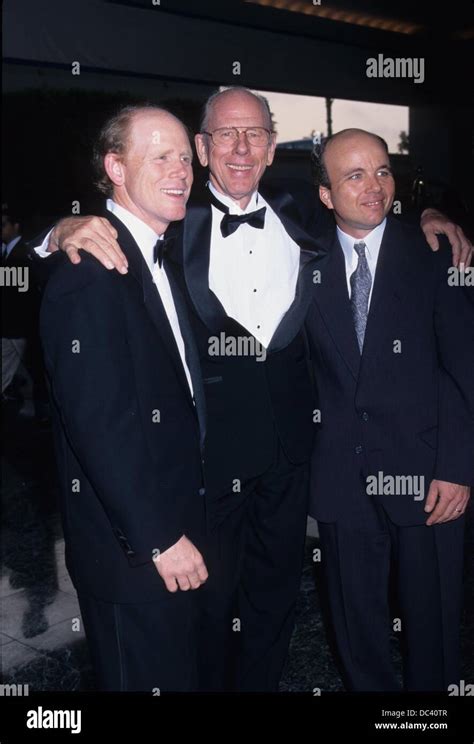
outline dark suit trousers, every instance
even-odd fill
[[[196,641],[195,633],[196,611],[195,592],[178,591],[174,594],[165,595],[158,601],[139,604],[116,604],[101,601],[89,595],[79,593],[78,598],[94,671],[97,679],[98,689],[105,691],[139,691],[156,694],[172,691],[188,692],[197,690]]]
[[[404,661],[403,670],[404,688],[409,691],[445,691],[450,683],[459,682],[460,672],[459,631],[461,618],[464,517],[444,524],[401,527],[392,523],[383,508],[362,491],[352,511],[335,523],[327,524],[319,523],[322,557],[331,617],[344,680],[348,689],[356,691],[393,691],[401,689],[391,659],[390,638],[394,617],[401,620],[401,638]],[[392,615],[389,599],[390,577],[394,580],[397,608]]]
[[[273,465],[262,475],[241,484],[241,491],[227,493],[213,506],[217,523],[203,551],[210,576],[201,593],[200,689],[210,691],[228,690],[241,691],[277,691],[294,625],[294,612],[300,584],[305,542],[308,489],[308,465],[294,465],[289,462],[275,436],[275,455]]]

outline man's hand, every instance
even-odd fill
[[[435,252],[439,250],[439,243],[437,235],[442,234],[446,235],[451,245],[453,254],[453,265],[457,266],[463,262],[466,267],[470,267],[473,255],[473,246],[462,230],[460,226],[452,222],[442,213],[434,209],[429,208],[424,210],[421,217],[420,225],[424,233],[426,239],[431,248]]]
[[[208,573],[202,555],[188,538],[184,534],[178,542],[157,557],[153,559],[157,570],[164,582],[168,591],[175,593],[179,589],[186,591],[190,589],[197,589],[208,579]]]
[[[430,485],[425,507],[425,512],[430,512],[430,516],[426,523],[429,526],[453,520],[458,518],[465,512],[470,496],[470,487],[438,480],[433,480]]]
[[[49,239],[48,251],[53,252],[59,249],[66,252],[70,260],[74,264],[80,263],[79,249],[84,250],[91,254],[108,269],[117,269],[121,274],[126,274],[128,270],[128,262],[117,242],[117,232],[106,218],[94,216],[85,216],[83,217],[71,217],[62,219],[55,227]]]

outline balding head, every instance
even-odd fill
[[[340,140],[353,141],[355,136],[357,142],[357,135],[365,135],[378,141],[385,150],[388,157],[388,146],[385,140],[378,135],[362,129],[354,128],[347,128],[335,134],[323,139],[320,144],[315,145],[311,157],[314,181],[317,187],[322,186],[330,189],[330,183],[325,162],[325,155],[328,149],[332,147],[333,143]]]
[[[241,108],[243,103],[249,100],[260,107],[262,114],[265,127],[270,130],[274,129],[271,111],[268,101],[265,97],[255,93],[244,87],[235,86],[215,93],[210,96],[206,102],[201,120],[200,129],[201,132],[208,131],[210,126],[212,126],[212,118],[215,107],[222,105],[223,102],[232,101],[237,109]]]

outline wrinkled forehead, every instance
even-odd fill
[[[188,135],[184,126],[177,118],[165,112],[138,113],[133,119],[130,125],[128,140],[128,145],[130,149],[142,149],[154,145],[167,144],[172,145],[184,150],[191,150],[191,146],[189,140]]]
[[[388,164],[389,160],[387,153],[381,142],[376,138],[368,134],[354,134],[347,136],[342,136],[333,140],[328,143],[324,156],[325,165],[328,171],[332,168],[346,168],[352,164],[361,163],[368,160],[373,160],[377,161],[377,166]]]
[[[268,128],[269,123],[267,114],[261,102],[256,98],[250,95],[244,94],[231,94],[227,95],[223,94],[220,98],[216,99],[210,111],[209,126],[213,129],[226,126],[259,126]]]

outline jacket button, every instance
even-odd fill
[[[205,488],[200,488],[199,490],[199,494],[200,496],[204,496],[206,492]]]
[[[363,448],[362,445],[359,445],[355,447],[355,450],[354,450],[356,454],[361,454],[363,452]]]
[[[362,420],[366,422],[367,421],[369,420],[369,416],[367,412],[364,411],[362,414]]]

